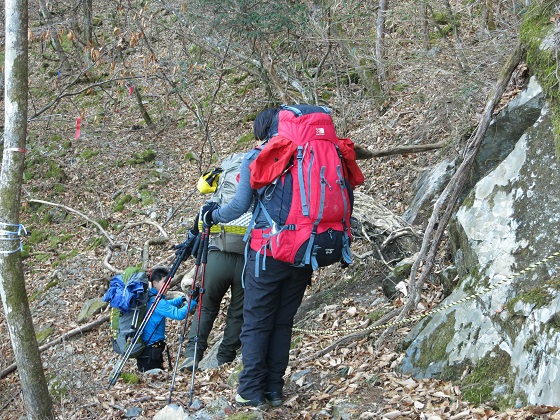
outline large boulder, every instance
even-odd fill
[[[544,103],[535,121],[515,142],[513,149],[493,170],[476,183],[455,216],[450,231],[457,269],[461,280],[458,286],[441,305],[450,307],[427,318],[413,328],[403,345],[405,355],[400,370],[418,377],[434,377],[457,381],[462,387],[464,399],[479,403],[490,401],[507,406],[530,404],[560,405],[560,279],[558,230],[560,226],[560,166],[549,104]],[[535,98],[540,96],[540,88],[534,79],[525,95]]]
[[[533,76],[524,92],[510,102],[491,123],[485,135],[461,197],[461,202],[480,179],[492,170],[509,155],[524,132],[535,123],[540,114],[545,101],[545,96],[542,89]],[[444,160],[433,167],[424,170],[413,184],[413,198],[403,214],[403,219],[412,224],[425,224],[429,218],[435,202],[449,181],[458,166],[456,160],[450,161]]]

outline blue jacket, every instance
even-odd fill
[[[178,307],[182,305],[182,296],[171,300],[166,300],[163,296],[157,305],[154,312],[146,325],[142,335],[142,339],[146,345],[150,345],[159,341],[165,340],[165,318],[169,318],[177,320],[183,320],[187,314],[187,304],[181,308]],[[148,311],[151,309],[158,291],[154,288],[150,288],[150,299],[148,303]]]

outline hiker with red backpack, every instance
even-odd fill
[[[346,266],[351,262],[350,245],[351,237],[350,224],[353,202],[353,189],[365,179],[356,163],[353,143],[348,139],[339,139],[336,135],[329,108],[305,105],[266,109],[257,116],[254,123],[254,132],[256,139],[265,143],[247,154],[240,168],[239,184],[235,198],[227,205],[222,207],[210,201],[201,208],[202,221],[208,226],[233,220],[253,206],[253,216],[250,228],[250,247],[245,260],[243,325],[241,335],[243,367],[235,400],[237,406],[264,407],[268,405],[277,406],[282,404],[283,377],[288,364],[293,321],[315,268],[339,262]]]

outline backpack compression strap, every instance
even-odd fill
[[[341,167],[338,165],[337,170],[341,191],[344,208],[344,214],[343,218],[342,223],[344,230],[343,242],[342,253],[342,257],[345,262],[349,264],[352,263],[351,251],[350,250],[349,236],[348,232],[350,227],[347,224],[347,215],[349,211],[349,204],[346,199],[349,195],[347,186],[341,171]],[[341,162],[342,165],[342,159]]]
[[[249,232],[256,232],[252,229],[255,223],[256,218],[261,211],[265,217],[271,229],[270,233],[261,233],[261,239],[267,239],[268,241],[261,244],[260,248],[256,250],[255,272],[255,276],[259,278],[259,268],[261,260],[261,254],[262,256],[262,271],[266,270],[267,249],[268,249],[267,243],[275,237],[285,230],[296,230],[297,226],[293,224],[285,225],[279,228],[279,225],[273,220],[260,199],[257,199],[256,206],[249,227],[247,228],[247,232],[244,238],[245,241],[248,237]]]
[[[302,213],[304,217],[309,217],[309,207],[307,203],[307,198],[305,192],[304,184],[303,167],[303,162],[305,151],[302,146],[297,146],[297,155],[296,159],[297,159],[298,172],[300,195],[302,206]],[[309,172],[311,171],[311,163],[308,168]],[[308,174],[308,178],[310,181],[310,172]],[[306,148],[307,150],[307,143]],[[310,185],[307,186],[310,187]]]
[[[301,265],[311,264],[313,270],[315,270],[319,267],[315,256],[312,252],[315,238],[318,226],[322,219],[323,215],[325,200],[325,191],[327,182],[324,177],[324,173],[326,168],[323,166],[320,173],[321,175],[321,183],[320,204],[318,214],[316,219],[313,224],[307,248],[305,252],[303,261]]]

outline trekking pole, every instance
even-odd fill
[[[201,311],[202,307],[204,290],[205,275],[208,252],[210,226],[203,225],[203,236],[204,240],[201,245],[202,249],[201,262],[202,267],[201,274],[201,281],[199,291],[199,298],[197,312],[197,321],[196,332],[194,340],[194,358],[192,367],[191,386],[189,400],[189,408],[193,402],[194,387],[195,371],[197,366],[196,359],[198,344],[198,338],[200,326]]]
[[[203,251],[203,246],[205,239],[206,231],[203,231],[199,236],[193,248],[193,255],[196,255],[195,271],[187,304],[189,309],[184,321],[181,336],[180,334],[179,346],[173,371],[167,404],[170,404],[175,382],[176,375],[179,363],[180,355],[186,332],[190,309],[191,301],[198,298],[199,293],[197,293],[196,280],[200,269]]]
[[[154,303],[151,306],[145,315],[143,320],[134,335],[130,343],[118,361],[109,379],[108,389],[115,384],[126,362],[130,356],[134,347],[140,338],[149,320],[153,314],[159,302],[166,292],[173,278],[181,263],[186,256],[186,248],[183,248],[176,257],[174,263],[169,272],[163,285],[155,297]]]

